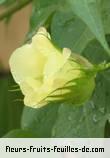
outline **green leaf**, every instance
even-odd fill
[[[26,40],[32,39],[31,38],[35,33],[40,26],[43,26],[47,24],[49,18],[51,17],[55,10],[55,7],[47,7],[36,11],[36,8],[33,12],[33,14],[31,18],[30,25],[30,30],[28,34],[27,35]],[[37,11],[37,15],[36,13]]]
[[[4,134],[3,138],[33,138],[38,137],[34,134],[36,133],[32,133],[34,132],[28,130],[16,129],[17,130],[13,130],[9,132],[5,135]]]
[[[108,82],[105,80],[104,80],[103,76],[99,76],[97,79],[97,83],[96,90],[93,97],[87,104],[80,107],[75,107],[71,105],[62,105],[59,110],[58,113],[59,114],[55,125],[52,132],[52,137],[94,137],[98,138],[100,137],[104,137],[104,129],[106,120],[110,117],[109,105],[110,101],[110,90],[108,90],[107,91],[107,87],[110,89],[110,82]],[[107,94],[108,96],[105,95]],[[101,79],[102,77],[102,81]]]
[[[110,0],[102,0],[101,3],[101,9],[102,17],[104,28],[104,29],[107,34],[110,33]]]
[[[6,133],[14,128],[19,128],[20,126],[20,122],[23,105],[23,102],[14,101],[17,99],[22,99],[22,97],[20,92],[10,92],[9,90],[13,88],[13,84],[14,86],[15,84],[10,74],[0,73],[0,137],[4,135]]]
[[[27,107],[24,108],[22,119],[21,125],[23,129],[28,129],[35,132],[38,136],[39,137],[51,137],[51,132],[52,128],[55,123],[57,116],[58,105],[54,104],[53,105],[49,105],[45,107],[38,109],[34,109]]]
[[[53,16],[54,12],[60,8],[60,5],[59,5],[61,1],[62,0],[58,1],[60,0],[50,0],[52,1],[48,0],[44,1],[45,0],[37,0],[39,1],[34,0],[33,4],[32,13],[30,21],[30,29],[28,34],[27,35],[26,40],[32,39],[31,38],[35,33],[40,26],[44,26],[48,28],[50,24],[51,18]]]
[[[61,48],[62,48],[66,47],[71,49],[74,53],[75,52],[81,53],[89,42],[94,38],[95,38],[93,34],[90,31],[86,25],[75,15],[73,15],[72,11],[69,9],[65,9],[67,10],[62,10],[55,13],[52,20],[51,27],[51,33],[52,39],[55,43],[57,45]]]
[[[104,28],[103,30],[103,25],[101,17],[100,5],[99,1],[95,0],[69,0],[70,3],[73,11],[76,15],[82,19],[89,28],[93,34],[94,34],[97,39],[102,45],[104,48],[108,53],[110,56],[110,51],[107,43],[105,37]]]

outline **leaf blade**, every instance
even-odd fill
[[[75,14],[82,19],[89,28],[93,34],[94,34],[97,39],[102,45],[109,55],[110,55],[110,52],[109,47],[105,38],[105,35],[102,21],[101,17],[101,13],[99,9],[99,4],[97,0],[90,0],[92,1],[84,0],[69,0],[70,4],[72,5],[72,9]]]

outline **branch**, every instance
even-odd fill
[[[10,8],[6,11],[0,15],[0,21],[6,18],[6,17],[10,17],[10,16],[18,11],[33,1],[34,0],[26,0],[22,2],[17,4],[13,7]]]

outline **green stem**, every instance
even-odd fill
[[[20,2],[22,3],[17,3],[17,4],[10,8],[6,11],[0,15],[0,21],[6,18],[11,16],[13,14],[21,9],[33,1],[34,0],[26,0],[24,1]]]
[[[108,63],[104,62],[100,64],[95,67],[97,72],[102,71],[103,71],[110,68],[110,63]]]

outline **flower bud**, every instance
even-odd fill
[[[50,102],[54,101],[55,102],[68,102],[72,103],[76,105],[79,104],[79,105],[83,103],[88,100],[91,96],[95,86],[95,80],[96,72],[93,65],[87,60],[83,57],[79,55],[73,53],[72,54],[70,49],[66,48],[62,50],[59,49],[55,47],[51,41],[50,36],[46,30],[45,28],[41,27],[38,31],[36,35],[32,38],[32,42],[30,44],[26,44],[19,48],[15,50],[11,56],[9,61],[11,72],[17,84],[19,84],[21,90],[24,95],[24,104],[31,107],[36,108],[43,106]]]

